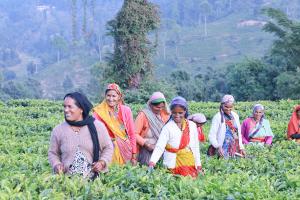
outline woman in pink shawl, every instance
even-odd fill
[[[256,104],[253,108],[252,116],[251,116],[244,120],[241,127],[241,131],[243,140],[243,144],[255,143],[259,143],[267,145],[271,145],[272,144],[272,140],[274,136],[272,131],[270,125],[269,121],[264,117],[264,106],[260,104]]]

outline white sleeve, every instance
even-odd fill
[[[209,133],[209,142],[216,148],[220,147],[219,146],[217,139],[217,135],[219,130],[220,123],[219,119],[218,114],[217,114],[213,117],[211,127]]]
[[[240,149],[245,149],[242,141],[241,127],[239,119],[239,117],[236,113],[235,118],[237,124],[238,132],[238,136]]]
[[[200,166],[201,166],[200,148],[199,144],[198,135],[198,131],[196,126],[197,125],[193,126],[193,131],[192,129],[193,134],[193,138],[195,145],[195,150],[194,148],[195,156],[195,163],[197,167]]]
[[[151,156],[150,161],[156,164],[164,152],[168,141],[169,141],[169,137],[170,137],[168,129],[167,129],[165,125],[162,130],[160,134],[159,138],[157,142],[154,150]]]

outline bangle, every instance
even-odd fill
[[[137,155],[136,154],[132,154],[132,159],[135,159],[136,161],[137,157],[136,159]]]
[[[150,167],[154,167],[155,165],[155,163],[153,162],[149,162],[148,166]]]

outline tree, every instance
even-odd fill
[[[276,66],[276,70],[279,72],[274,79],[274,83],[275,87],[274,95],[276,95],[276,98],[289,98],[298,99],[300,90],[299,84],[300,68],[300,24],[298,21],[294,21],[288,18],[287,14],[286,14],[279,10],[271,8],[268,8],[263,10],[264,13],[272,19],[262,28],[267,32],[274,34],[276,38],[273,43],[270,53],[265,57],[266,62]]]
[[[300,97],[300,72],[285,72],[276,77],[276,95],[277,95],[279,99],[288,99],[286,98],[295,99],[299,99]]]
[[[247,59],[242,62],[230,65],[227,67],[228,72],[226,76],[227,82],[229,89],[230,93],[237,97],[238,100],[244,100],[249,101],[265,99],[275,99],[276,97],[274,94],[275,89],[276,89],[274,77],[278,76],[277,70],[272,66],[268,65],[261,60],[255,59]]]
[[[63,87],[65,91],[67,91],[73,88],[74,86],[74,85],[70,77],[67,75],[64,79],[63,83]]]
[[[3,70],[3,76],[5,81],[12,80],[16,78],[16,73],[14,71],[8,70]]]
[[[22,98],[41,98],[42,96],[42,91],[39,82],[33,79],[25,79],[27,80],[19,81],[9,81],[5,83],[4,83],[2,88],[4,93],[10,97],[11,98],[17,99]]]
[[[272,46],[270,54],[271,60],[278,62],[280,67],[284,66],[283,71],[295,71],[300,65],[300,23],[295,21],[290,20],[282,11],[271,8],[268,8],[263,10],[264,13],[272,19],[263,27],[264,31],[274,34],[276,38]]]
[[[2,88],[2,84],[4,80],[2,72],[0,72],[0,88]]]
[[[207,20],[208,16],[210,13],[212,8],[211,7],[211,6],[207,0],[205,0],[201,2],[200,6],[200,10],[204,19],[204,35],[207,36]]]
[[[82,29],[82,33],[85,37],[86,36],[87,30],[87,0],[82,0],[83,8],[83,16]]]
[[[31,63],[27,64],[27,71],[28,75],[32,75],[36,73],[37,69],[36,71],[36,64],[32,63],[34,62],[29,62]]]
[[[104,76],[113,80],[118,83],[124,88],[137,88],[141,84],[142,80],[148,77],[152,74],[153,66],[150,60],[150,57],[153,52],[154,48],[151,42],[148,40],[147,35],[158,27],[159,21],[158,11],[155,5],[144,0],[125,0],[123,6],[115,19],[108,22],[109,35],[113,36],[115,44],[113,54],[109,59],[109,68],[105,71]]]
[[[51,37],[51,42],[54,47],[56,51],[56,62],[60,62],[62,55],[62,53],[67,51],[68,46],[67,42],[63,37],[58,34],[55,34],[55,35]]]
[[[203,101],[204,99],[204,84],[201,76],[199,75],[193,77],[185,71],[179,70],[180,71],[176,71],[171,74],[169,82],[174,86],[176,90],[178,95],[185,97],[188,100]]]
[[[71,4],[72,18],[72,40],[73,46],[75,46],[77,38],[77,0],[72,0]]]

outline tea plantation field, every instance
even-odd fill
[[[201,144],[201,153],[202,165],[206,172],[206,176],[200,176],[195,180],[188,178],[173,176],[161,167],[149,174],[146,167],[135,166],[115,167],[111,168],[109,173],[103,175],[95,181],[91,182],[78,177],[71,178],[63,175],[53,175],[47,159],[47,153],[51,129],[63,119],[62,102],[58,102],[43,100],[13,100],[6,103],[0,103],[0,199],[229,199],[300,199],[300,145],[292,141],[287,141],[285,137],[286,127],[294,106],[300,102],[296,101],[282,100],[277,102],[265,101],[259,102],[266,106],[266,115],[270,122],[275,135],[274,144],[270,149],[251,145],[247,147],[248,158],[244,159],[220,160],[216,158],[208,158],[205,154],[209,143]],[[219,103],[190,102],[190,113],[203,112],[207,117],[209,121],[218,110]],[[235,109],[240,116],[241,120],[251,114],[251,107],[255,102],[238,102]],[[131,105],[135,115],[142,105]],[[207,123],[204,129],[207,135],[210,124]]]

